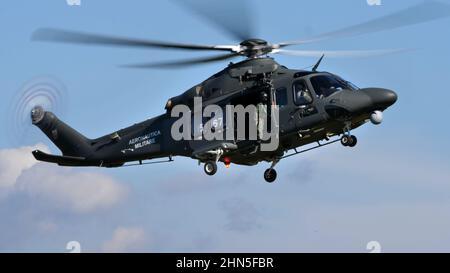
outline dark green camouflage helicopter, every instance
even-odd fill
[[[264,161],[272,163],[263,175],[267,182],[275,181],[277,174],[274,167],[281,159],[340,141],[344,146],[355,147],[358,138],[351,134],[352,130],[370,121],[374,124],[381,124],[385,110],[397,101],[396,92],[382,88],[360,88],[333,73],[317,71],[323,57],[356,57],[385,55],[405,51],[396,49],[348,51],[324,51],[288,50],[287,47],[331,39],[348,37],[392,29],[425,22],[450,16],[450,6],[439,2],[429,1],[374,20],[310,38],[291,42],[271,43],[261,39],[252,38],[250,15],[244,1],[228,1],[224,3],[213,1],[179,1],[184,5],[226,31],[241,42],[236,45],[206,45],[171,43],[139,39],[132,39],[56,29],[38,29],[33,36],[33,40],[83,44],[88,45],[103,45],[142,48],[179,49],[198,51],[219,51],[224,53],[218,56],[171,62],[130,65],[137,68],[175,68],[219,61],[237,57],[245,57],[241,62],[229,64],[226,68],[183,93],[168,100],[163,114],[96,139],[89,139],[62,122],[52,113],[37,105],[32,109],[31,116],[33,124],[40,128],[61,151],[63,155],[50,155],[38,150],[32,153],[37,160],[69,166],[115,167],[170,162],[174,156],[190,157],[204,164],[204,170],[209,176],[217,172],[217,162],[223,162],[227,167],[231,164],[254,165]],[[272,109],[277,109],[277,122],[273,125],[267,125],[268,129],[278,131],[278,140],[276,148],[265,152],[261,147],[265,140],[251,139],[208,140],[201,138],[174,140],[171,129],[178,118],[170,114],[177,105],[185,105],[194,112],[194,100],[202,97],[202,110],[209,105],[218,105],[223,108],[229,105],[257,105],[278,106],[268,108],[267,118],[273,117]],[[288,69],[267,55],[280,54],[321,58],[311,70]],[[193,135],[200,133],[195,124],[190,129]],[[237,127],[231,126],[223,130],[235,131]],[[228,12],[231,6],[236,7],[239,2],[239,9],[234,8],[232,13]],[[300,147],[315,143],[311,148],[300,149]],[[212,117],[201,122],[212,121]],[[250,124],[252,120],[248,118],[246,123]]]

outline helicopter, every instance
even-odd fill
[[[223,52],[217,56],[177,61],[128,65],[134,68],[175,68],[221,61],[239,57],[245,59],[235,63],[231,63],[222,70],[177,96],[170,98],[165,105],[165,113],[96,139],[86,137],[59,119],[52,113],[37,104],[31,111],[31,120],[61,151],[63,155],[53,155],[37,150],[32,152],[36,160],[70,167],[105,167],[110,168],[170,162],[177,156],[192,158],[203,164],[205,173],[211,176],[218,171],[217,162],[223,162],[227,168],[232,164],[252,166],[264,161],[272,164],[264,173],[264,179],[271,184],[278,177],[275,167],[280,160],[337,142],[346,147],[355,147],[358,139],[351,131],[369,122],[377,125],[383,122],[383,112],[397,102],[397,93],[385,88],[360,88],[336,74],[317,70],[325,57],[353,57],[378,56],[408,51],[404,49],[333,51],[290,50],[285,48],[324,40],[362,35],[426,22],[450,16],[450,7],[440,2],[430,1],[366,22],[306,39],[277,43],[271,43],[262,39],[251,38],[249,16],[239,15],[237,23],[224,15],[219,8],[207,7],[206,1],[182,1],[188,7],[233,35],[241,43],[234,45],[206,45],[165,42],[142,39],[135,39],[50,28],[41,28],[33,33],[32,40],[36,41],[144,48],[172,49]],[[231,131],[232,138],[208,140],[202,137],[204,127],[208,122],[217,121],[217,116],[203,117],[198,125],[194,121],[194,112],[203,111],[208,105],[215,105],[224,110],[228,106],[264,106],[266,120],[265,127],[276,132],[277,144],[274,149],[265,150],[260,147],[268,140],[260,138],[236,138],[236,126],[227,126],[220,128],[221,132]],[[311,70],[287,68],[272,58],[272,54],[320,58]],[[173,137],[173,126],[179,120],[172,112],[178,106],[183,106],[189,110],[187,122],[192,124],[187,130],[192,138],[178,140]],[[249,115],[245,127],[247,136],[252,120]],[[200,98],[203,104],[196,110],[195,100]],[[260,121],[263,112],[256,112],[256,124]],[[266,118],[276,118],[275,123],[268,123]],[[241,4],[238,13],[247,10]],[[312,148],[300,148],[315,143]],[[219,5],[218,2],[208,1],[212,5]],[[235,118],[227,116],[230,121]]]

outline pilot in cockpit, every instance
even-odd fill
[[[297,105],[304,106],[312,102],[312,99],[311,94],[305,82],[301,81],[297,82],[296,82],[294,86],[295,90],[295,101]]]

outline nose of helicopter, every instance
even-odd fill
[[[394,91],[386,89],[376,88],[369,88],[362,90],[371,99],[373,108],[377,110],[383,110],[389,107],[394,104],[397,100],[398,99],[397,95]]]
[[[343,116],[365,113],[372,113],[375,111],[383,111],[394,104],[397,100],[397,95],[394,91],[380,88],[365,88],[357,91],[359,92],[349,91],[344,91],[336,94],[336,96],[331,96],[325,108],[327,112],[331,117],[336,118]]]

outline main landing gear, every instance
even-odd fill
[[[276,180],[277,176],[277,173],[275,169],[274,170],[275,165],[279,162],[279,159],[273,161],[271,167],[264,172],[264,178],[268,183],[272,183]]]
[[[216,162],[212,161],[209,161],[204,164],[204,170],[207,175],[212,176],[217,173],[217,166]]]
[[[271,168],[267,169],[264,173],[264,178],[268,183],[272,183],[276,180],[277,176],[277,173],[275,169],[269,169]]]
[[[268,183],[272,183],[276,180],[277,176],[277,172],[274,168],[276,164],[277,164],[279,160],[275,160],[274,162],[273,160],[271,167],[264,172],[264,178]],[[215,175],[218,169],[217,164],[215,161],[206,161],[204,165],[204,170],[207,175],[211,176]]]

